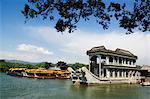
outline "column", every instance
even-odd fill
[[[128,73],[128,78],[132,77],[131,76],[132,71],[130,70]]]
[[[106,63],[108,66],[109,62],[109,58],[110,57],[106,56]]]
[[[131,71],[131,77],[133,77],[133,71]]]
[[[135,77],[137,77],[137,71],[135,71],[134,76]]]
[[[119,73],[119,69],[117,72],[117,77],[119,78],[120,77]]]
[[[114,57],[114,62],[116,66],[117,64],[116,57]]]
[[[104,77],[104,69],[101,68],[101,77]]]
[[[109,78],[110,76],[110,72],[107,68],[106,70],[106,77]]]
[[[112,56],[113,60],[113,65],[117,65],[115,63],[115,57]]]
[[[121,58],[121,65],[123,65],[123,58]]]
[[[91,73],[91,56],[89,56],[89,70]]]
[[[122,61],[124,63],[121,65],[124,65],[125,61],[124,57]]]
[[[123,79],[124,76],[123,69],[121,72],[121,76]]]
[[[124,76],[126,79],[126,71],[124,71]]]
[[[114,79],[115,77],[115,70],[113,70],[112,75]]]
[[[112,70],[110,68],[109,73],[110,71],[110,76],[112,79]]]
[[[129,64],[130,60],[129,59],[127,62],[127,65],[131,65]]]
[[[133,60],[131,60],[131,64],[133,67]]]
[[[101,57],[102,56],[98,55],[99,61],[99,77],[101,77]]]
[[[131,77],[135,77],[133,76],[135,72],[136,71],[133,71]]]
[[[117,65],[119,65],[119,57],[117,57]]]

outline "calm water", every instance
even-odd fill
[[[1,99],[150,99],[150,87],[143,87],[136,85],[112,85],[90,86],[73,86],[71,81],[69,80],[40,80],[36,79],[22,78],[9,76],[3,73],[0,73],[0,93]]]

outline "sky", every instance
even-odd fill
[[[45,62],[45,61],[49,62],[56,63],[59,61],[64,61],[68,63],[73,63],[78,62],[88,64],[89,62],[87,54],[86,56],[86,51],[91,49],[93,47],[105,45],[106,49],[116,50],[114,49],[119,48],[127,50],[138,56],[137,64],[144,65],[150,65],[150,33],[146,32],[144,33],[139,31],[135,31],[135,33],[128,35],[125,34],[126,31],[118,27],[118,25],[116,22],[112,22],[109,29],[107,30],[103,30],[101,26],[100,26],[93,20],[87,21],[89,22],[82,21],[78,23],[78,27],[76,31],[70,34],[66,32],[62,33],[58,33],[54,28],[54,21],[44,20],[44,21],[40,18],[29,20],[25,24],[25,19],[21,12],[22,9],[27,0],[0,0],[0,59],[19,60],[27,61],[32,62]]]

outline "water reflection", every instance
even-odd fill
[[[107,85],[91,86],[71,86],[70,89],[73,93],[78,93],[78,94],[86,99],[111,99],[109,98],[118,99],[140,99],[139,94],[140,94],[142,93],[138,92],[138,88],[141,86],[137,85],[132,85],[124,84],[122,85]]]
[[[31,79],[25,78],[20,78],[9,76],[5,74],[0,73],[0,79],[1,83],[0,88],[0,98],[3,99],[149,99],[150,95],[150,87],[142,87],[138,85],[127,85],[129,84],[121,85],[109,85],[89,86],[73,86],[71,81],[69,80],[52,80],[54,79],[48,80]]]

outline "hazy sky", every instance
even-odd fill
[[[103,30],[101,26],[100,26],[93,20],[92,20],[88,22],[81,21],[78,25],[78,30],[73,33],[69,34],[70,33],[57,33],[55,29],[53,28],[54,26],[54,21],[51,22],[48,20],[43,21],[41,18],[30,20],[25,24],[24,22],[25,20],[22,14],[21,15],[21,11],[26,0],[0,0],[0,55],[0,59],[14,59],[27,61],[34,62],[38,62],[47,61],[55,63],[61,60],[70,63],[79,62],[88,64],[88,56],[86,55],[86,51],[92,48],[92,47],[104,45],[106,48],[114,50],[117,48],[125,49],[130,51],[134,54],[138,56],[138,60],[137,63],[140,64],[150,64],[150,33],[144,33],[137,31],[136,30],[134,34],[128,35],[125,34],[126,31],[122,29],[118,28],[118,24],[116,22],[112,22],[111,27],[107,30]]]

